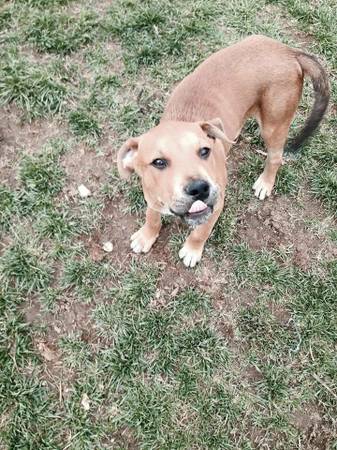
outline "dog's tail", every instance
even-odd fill
[[[314,92],[314,103],[313,108],[303,127],[300,131],[298,135],[288,142],[285,150],[285,154],[291,157],[297,154],[302,144],[315,132],[325,113],[329,102],[329,86],[328,77],[326,72],[318,60],[313,56],[297,50],[295,55],[302,69],[304,74],[310,77],[312,81]]]

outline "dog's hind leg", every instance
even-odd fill
[[[297,108],[301,92],[301,87],[297,83],[292,86],[292,89],[285,90],[286,88],[281,89],[277,86],[273,89],[265,96],[258,115],[258,119],[261,130],[261,134],[267,149],[267,156],[263,172],[256,181],[253,186],[255,192],[255,196],[262,200],[271,195],[279,167],[282,164],[284,147],[287,140],[289,128]]]
[[[277,172],[282,162],[284,145],[287,139],[289,125],[282,124],[282,126],[270,129],[264,130],[263,135],[268,151],[264,169],[262,173],[254,183],[253,188],[255,192],[255,196],[262,200],[266,197],[270,196],[275,182]]]

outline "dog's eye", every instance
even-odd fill
[[[168,165],[168,161],[164,159],[156,159],[152,161],[151,165],[161,170],[167,167]]]
[[[207,159],[210,153],[211,149],[207,147],[204,147],[200,149],[198,153],[200,157],[200,158],[205,159]]]

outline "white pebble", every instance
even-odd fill
[[[112,252],[113,248],[113,246],[112,242],[108,241],[109,242],[105,242],[103,246],[103,249],[104,251],[109,253]]]
[[[91,195],[91,191],[85,186],[83,184],[79,186],[78,185],[78,190],[80,197],[85,198],[90,196]]]
[[[83,408],[85,411],[89,411],[90,407],[90,400],[87,394],[85,392],[82,397],[81,404]]]

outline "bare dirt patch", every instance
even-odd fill
[[[44,52],[39,52],[30,44],[19,45],[20,54],[26,58],[33,64],[42,65],[46,65],[55,61],[57,59],[56,58],[55,54]]]
[[[314,230],[309,225],[311,221],[324,220],[325,215],[320,205],[306,194],[303,194],[300,204],[293,199],[281,196],[271,198],[264,202],[251,201],[247,211],[241,218],[238,226],[237,239],[241,242],[246,242],[252,250],[272,249],[285,250],[290,249],[292,252],[293,263],[302,269],[307,270],[316,263],[325,260],[334,259],[337,255],[337,246],[325,236],[324,230]]]
[[[132,254],[129,242],[130,236],[135,232],[137,227],[136,222],[136,216],[124,212],[125,205],[120,195],[116,197],[112,200],[108,200],[106,203],[102,213],[102,217],[99,226],[95,232],[89,236],[84,236],[81,238],[89,252],[89,254],[93,260],[102,258],[112,262],[114,268],[121,269],[127,264],[131,262]],[[111,253],[102,254],[103,243],[108,241],[112,243],[113,249]]]
[[[60,137],[64,134],[63,130],[55,120],[51,120],[37,119],[30,123],[22,120],[22,112],[16,106],[11,105],[0,109],[0,176],[1,182],[14,188],[17,184],[17,178],[16,176],[18,163],[20,159],[22,151],[26,154],[32,154],[40,150],[42,146],[48,142],[52,138]]]
[[[46,338],[45,345],[51,348],[56,348],[59,337],[66,337],[76,333],[87,338],[89,331],[95,335],[91,318],[91,313],[93,308],[93,304],[87,304],[74,301],[70,293],[65,293],[64,297],[58,301],[57,310],[54,312],[48,312],[43,310],[39,301],[37,298],[32,298],[29,303],[23,305],[23,310],[27,324],[43,325],[47,327],[48,331],[45,336]]]
[[[112,3],[111,0],[99,0],[101,1],[94,0],[90,0],[86,5],[86,9],[92,9],[99,15],[103,16],[106,14]],[[67,12],[75,15],[79,15],[83,10],[83,6],[80,1],[79,4],[76,2],[72,2],[65,8]]]
[[[304,437],[303,441],[304,449],[327,450],[332,442],[334,434],[336,431],[334,425],[326,421],[322,412],[317,406],[311,404],[307,404],[294,412],[290,418],[290,422]]]
[[[263,11],[258,14],[259,19],[263,21],[267,18],[274,17],[276,21],[282,28],[285,34],[293,39],[299,47],[305,49],[311,46],[314,42],[314,38],[309,34],[302,31],[298,28],[298,24],[296,19],[292,18],[283,7],[275,4],[268,4],[264,6]]]
[[[103,42],[101,47],[97,47],[97,43],[84,47],[73,53],[64,57],[65,67],[77,66],[80,71],[82,79],[90,83],[94,81],[97,76],[97,63],[104,63],[104,76],[117,74],[122,76],[124,68],[123,53],[120,44],[114,41]],[[32,59],[36,58],[36,53],[32,51]],[[100,56],[96,54],[98,48],[99,48],[101,52]],[[99,60],[100,57],[103,57],[104,62]],[[90,61],[96,61],[92,63],[92,65]]]
[[[263,374],[255,367],[251,365],[252,366],[248,366],[242,375],[244,380],[246,380],[251,384],[257,383],[263,379]]]
[[[268,307],[274,317],[279,324],[284,326],[288,324],[291,319],[291,313],[284,306],[277,304],[273,303],[273,304],[268,305]]]
[[[40,301],[35,297],[30,299],[30,301],[21,306],[27,324],[32,325],[35,329],[33,340],[36,352],[40,357],[43,369],[42,376],[45,381],[54,391],[61,402],[72,393],[70,388],[76,376],[76,371],[64,363],[64,353],[60,346],[60,339],[77,337],[84,343],[88,344],[93,353],[109,344],[105,339],[98,335],[91,316],[95,303],[86,304],[75,301],[69,291],[59,300],[54,312],[48,312],[42,309]]]
[[[109,169],[111,169],[112,161],[110,153],[103,154],[98,154],[92,149],[81,142],[66,153],[62,159],[62,166],[65,168],[67,184],[65,191],[77,196],[78,194],[77,190],[79,185],[84,184],[94,194],[100,189],[108,174]]]
[[[291,423],[298,429],[307,432],[313,427],[316,427],[322,423],[322,418],[320,413],[316,407],[312,405],[306,405],[298,410],[294,412],[291,419]]]

